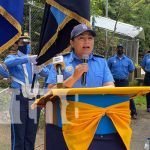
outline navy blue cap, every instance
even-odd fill
[[[80,24],[76,26],[75,26],[71,32],[71,39],[73,39],[79,35],[85,32],[90,32],[93,37],[97,36],[96,35],[95,31],[94,31],[89,27],[84,24]]]
[[[118,48],[124,48],[122,44],[118,44],[117,47]]]

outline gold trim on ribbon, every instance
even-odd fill
[[[0,53],[7,49],[8,48],[12,45],[18,40],[22,33],[21,28],[21,26],[19,22],[12,16],[11,17],[11,13],[10,15],[1,5],[0,8],[0,15],[2,15],[13,27],[17,29],[18,32],[15,36],[2,46],[0,48]]]

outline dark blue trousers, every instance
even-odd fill
[[[118,87],[125,87],[129,86],[129,81],[128,80],[124,80],[114,79],[115,81],[115,86]],[[131,115],[137,114],[136,109],[136,107],[133,99],[130,99],[130,105]]]
[[[150,73],[147,72],[145,75],[144,80],[144,86],[150,86]],[[147,109],[148,108],[150,108],[150,93],[146,94]]]
[[[101,136],[103,135],[95,135],[93,140],[91,144],[88,149],[89,150],[126,150],[125,146],[120,137],[117,133],[113,133],[115,134],[108,134]],[[47,124],[46,127],[46,150],[68,150],[67,146],[64,139],[61,128],[55,125],[51,124]]]
[[[36,135],[38,124],[40,113],[40,108],[33,110],[30,109],[30,105],[33,103],[34,99],[31,100],[23,97],[22,93],[14,93],[12,99],[10,107],[11,123],[11,150],[34,150],[34,147]]]

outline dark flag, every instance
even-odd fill
[[[0,0],[0,52],[2,52],[8,48],[18,40],[22,32],[21,31],[21,25],[23,22],[23,14],[24,4],[24,0]]]
[[[80,23],[83,23],[89,26],[90,26],[90,0],[47,0],[46,2],[45,9],[42,26],[40,38],[39,49],[38,65],[40,65],[44,63],[48,64],[50,59],[57,54],[69,48],[70,34],[73,27]]]

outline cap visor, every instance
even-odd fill
[[[85,32],[89,32],[94,38],[96,35],[95,31],[91,30],[85,30],[81,32],[80,32],[71,38],[72,39],[73,39]]]

